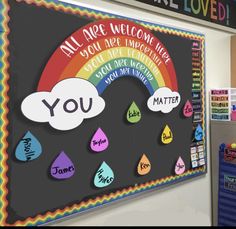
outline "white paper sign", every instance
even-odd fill
[[[152,96],[148,99],[147,104],[148,108],[152,111],[157,112],[161,111],[163,113],[170,113],[173,109],[179,105],[181,98],[179,93],[178,92],[174,92],[170,89],[166,87],[162,87],[162,88],[157,89]]]

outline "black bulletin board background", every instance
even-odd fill
[[[53,51],[71,34],[82,26],[88,24],[93,19],[63,13],[14,1],[9,1],[10,7],[9,39],[10,43],[9,49],[10,53],[9,61],[10,65],[9,71],[10,77],[9,83],[10,87],[9,95],[10,99],[8,106],[10,111],[8,117],[10,123],[8,127],[10,134],[8,138],[9,146],[8,150],[9,156],[8,164],[9,168],[8,174],[9,180],[8,187],[9,193],[7,197],[9,204],[7,210],[9,214],[7,223],[13,223],[17,220],[23,220],[27,217],[31,217],[71,205],[96,196],[100,196],[122,188],[169,176],[174,174],[174,167],[177,159],[180,155],[186,163],[186,170],[190,169],[190,148],[192,133],[192,120],[183,118],[182,109],[186,100],[191,98],[192,77],[191,52],[192,44],[190,40],[176,36],[158,33],[154,33],[166,47],[174,63],[178,81],[179,91],[181,98],[181,104],[170,113],[165,115],[149,111],[147,107],[146,102],[150,95],[147,90],[140,81],[131,77],[124,77],[115,81],[106,89],[102,95],[106,103],[106,109],[98,116],[89,120],[85,120],[83,124],[74,130],[63,132],[54,130],[47,124],[42,124],[31,122],[22,115],[19,105],[26,96],[35,91],[42,72]],[[18,142],[28,130],[32,132],[42,144],[43,152],[39,159],[26,163],[17,162],[14,155]],[[76,171],[72,178],[60,181],[50,178],[49,171],[50,165],[63,149],[74,163]],[[114,171],[115,179],[111,185],[102,189],[98,189],[93,186],[93,179],[96,171],[103,161],[107,162]],[[110,144],[107,151],[100,153],[92,153],[89,149],[89,141],[98,127],[102,128],[109,138]],[[140,107],[142,114],[142,120],[136,125],[129,125],[125,119],[127,109],[133,100]],[[140,177],[135,174],[138,161],[143,153],[147,155],[152,165],[152,170],[148,175]],[[174,136],[174,141],[170,144],[165,146],[160,143],[160,134],[167,123],[170,127]]]

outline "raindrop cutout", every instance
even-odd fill
[[[93,136],[90,143],[90,148],[95,152],[99,152],[103,151],[107,149],[109,145],[109,141],[106,135],[101,128],[100,129],[99,127]]]
[[[40,143],[36,137],[35,137],[29,130],[19,142],[16,148],[15,154],[16,158],[20,161],[25,161],[23,162],[31,161],[37,158],[41,155],[42,151],[42,148]]]
[[[63,150],[57,157],[51,166],[51,171],[50,169],[51,176],[57,179],[67,179],[73,176],[75,172],[75,168],[74,165],[70,159]]]

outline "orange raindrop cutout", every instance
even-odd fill
[[[139,162],[137,167],[137,171],[139,175],[145,175],[149,173],[151,169],[151,164],[149,160],[145,154],[143,154]]]

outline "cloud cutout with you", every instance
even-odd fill
[[[171,89],[166,87],[162,87],[158,89],[157,89],[152,96],[148,99],[147,104],[148,108],[152,111],[157,112],[161,111],[163,113],[170,113],[173,109],[179,105],[181,98],[179,93],[171,90]]]
[[[96,88],[93,84],[86,80],[78,78],[70,78],[61,81],[54,86],[51,92],[36,92],[31,94],[24,99],[21,105],[21,109],[25,117],[33,121],[38,122],[48,122],[54,128],[58,130],[69,130],[73,129],[77,127],[82,123],[84,119],[92,118],[100,114],[104,110],[105,106],[105,102],[102,97],[100,97]]]

